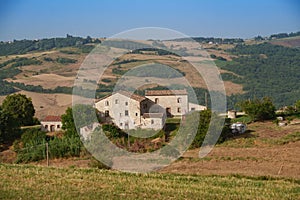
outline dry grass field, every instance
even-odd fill
[[[17,93],[20,93],[26,95],[26,96],[31,98],[36,112],[35,116],[41,119],[47,115],[60,115],[64,114],[66,109],[72,105],[72,95],[64,94],[56,94],[58,93],[51,94],[47,94],[32,92],[25,91],[21,91]],[[4,96],[0,96],[0,102],[1,104],[3,100],[5,97]]]
[[[148,174],[131,174],[119,172],[93,169],[66,168],[41,167],[26,165],[6,165],[0,164],[0,172],[1,176],[0,189],[0,199],[88,199],[298,199],[300,192],[299,181],[288,179],[277,179],[265,177],[222,176],[207,176],[185,175],[163,174],[152,173]]]

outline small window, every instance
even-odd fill
[[[128,106],[128,102],[125,102],[125,106]]]
[[[154,124],[154,120],[151,120],[151,124]]]
[[[48,129],[48,125],[45,125],[45,129]]]
[[[57,125],[57,128],[60,128],[60,125]]]
[[[191,111],[195,111],[195,108],[193,107],[192,106]]]
[[[115,98],[115,104],[118,104],[119,103],[117,98],[116,100]]]
[[[181,103],[182,101],[182,99],[181,98],[177,98],[177,103]]]
[[[109,111],[107,109],[105,112],[105,117],[109,117]]]
[[[159,99],[157,98],[155,98],[155,104],[158,104],[159,103]]]
[[[179,106],[177,109],[178,114],[179,113],[181,113],[181,108]]]
[[[125,116],[128,116],[128,110],[125,110]]]
[[[106,101],[105,104],[107,106],[109,106],[109,101]]]
[[[120,127],[124,126],[123,125],[123,123],[120,123]]]
[[[136,116],[138,116],[138,113],[136,113]]]

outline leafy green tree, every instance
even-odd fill
[[[219,143],[223,142],[229,137],[230,133],[230,131],[226,125],[225,127],[222,118],[215,113],[208,109],[209,110],[204,110],[200,112],[193,112],[186,115],[185,119],[182,124],[181,131],[182,131],[187,134],[187,138],[185,138],[183,138],[179,139],[180,143],[184,143],[186,139],[187,139],[188,142],[189,138],[191,138],[192,139],[190,148],[200,148],[204,141],[206,146],[207,145],[211,145],[215,144],[215,142]],[[195,135],[191,134],[196,131]],[[218,132],[221,131],[221,135],[220,132]]]
[[[5,98],[2,105],[2,109],[7,113],[9,113],[20,126],[32,125],[34,122],[34,117],[35,111],[31,98],[26,97],[26,95],[20,94],[12,94],[14,95],[10,95]]]
[[[295,104],[296,111],[299,112],[300,112],[300,100],[298,100]]]
[[[253,121],[260,120],[266,120],[275,118],[276,114],[275,113],[276,109],[274,105],[269,97],[265,97],[261,99],[248,100],[238,103],[238,105],[244,112],[250,116]]]
[[[14,119],[10,113],[5,110],[4,111],[0,105],[0,142],[2,142],[2,140],[10,138],[13,134],[14,133],[19,129],[19,126],[15,119]]]

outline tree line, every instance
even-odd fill
[[[276,107],[281,107],[287,105],[291,105],[300,97],[300,84],[299,80],[300,74],[300,49],[284,47],[283,46],[273,45],[269,43],[261,43],[263,44],[249,45],[241,44],[232,49],[229,49],[228,52],[239,56],[231,61],[219,61],[215,63],[221,68],[233,72],[239,76],[231,74],[222,74],[223,80],[229,80],[235,83],[242,84],[245,92],[244,94],[231,95],[228,99],[229,105],[232,109],[238,100],[260,98],[267,96],[272,98]]]
[[[102,42],[98,39],[94,40],[89,36],[85,38],[79,37],[75,37],[68,34],[65,38],[54,38],[35,40],[15,40],[12,42],[5,42],[1,41],[0,44],[0,56],[12,55],[15,54],[24,54],[33,51],[42,51],[49,50],[54,48],[58,48],[76,46],[81,46],[85,44],[92,43],[100,43]]]

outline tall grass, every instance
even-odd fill
[[[280,179],[264,177],[223,176],[207,176],[185,175],[163,174],[152,173],[148,174],[131,174],[112,171],[92,169],[56,168],[51,168],[21,165],[0,165],[0,172],[1,176],[0,187],[0,199],[101,199],[300,199],[300,180]]]

